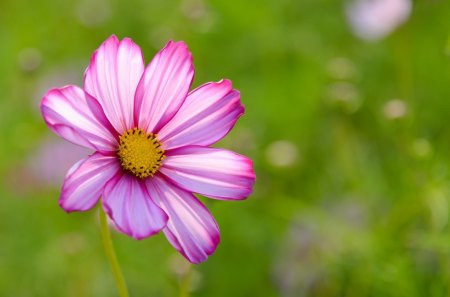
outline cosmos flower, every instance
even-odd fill
[[[353,0],[346,8],[347,16],[353,31],[359,37],[366,40],[371,41],[379,40],[389,34],[408,19],[412,8],[411,0]]]
[[[100,198],[102,207],[115,224],[118,230],[136,239],[142,239],[163,231],[170,243],[192,263],[200,263],[214,252],[219,241],[219,229],[212,215],[193,193],[221,200],[237,200],[244,199],[251,194],[255,178],[251,160],[228,150],[210,147],[228,133],[244,111],[238,90],[233,90],[230,80],[207,83],[189,92],[194,73],[191,54],[183,42],[169,42],[145,68],[141,48],[128,38],[119,41],[116,36],[111,36],[94,52],[84,78],[84,89],[71,85],[48,91],[41,102],[41,110],[45,121],[51,130],[66,140],[93,150],[93,154],[73,165],[66,176],[59,201],[60,206],[68,212],[90,210]]]

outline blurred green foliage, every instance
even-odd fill
[[[192,268],[192,296],[448,296],[450,292],[450,228],[448,220],[450,197],[450,21],[450,4],[444,0],[417,0],[407,23],[380,42],[363,42],[352,35],[345,18],[343,1],[316,0],[182,1],[113,0],[79,1],[45,0],[41,1],[3,0],[0,4],[0,173],[0,296],[117,296],[114,284],[101,244],[96,211],[66,215],[56,204],[61,180],[43,180],[38,170],[61,170],[59,160],[44,163],[48,168],[32,167],[39,162],[37,153],[52,134],[44,125],[38,108],[41,97],[48,88],[82,83],[83,72],[93,51],[110,35],[129,36],[142,47],[147,62],[170,39],[186,41],[193,53],[196,72],[194,86],[229,77],[240,92],[247,112],[227,138],[217,145],[251,156],[258,176],[254,194],[244,202],[226,202],[203,199],[214,215],[221,229],[221,242],[215,254],[205,263]],[[115,232],[114,240],[132,296],[177,296],[186,264],[161,234],[139,242]]]

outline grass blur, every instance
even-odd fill
[[[143,50],[147,62],[170,39],[186,41],[193,54],[196,71],[194,86],[228,77],[241,92],[246,113],[226,139],[217,144],[252,157],[257,177],[254,194],[244,202],[226,202],[203,199],[215,217],[221,229],[221,242],[215,254],[205,263],[191,268],[191,295],[196,296],[450,296],[450,226],[448,221],[450,197],[450,4],[443,0],[416,0],[409,20],[387,37],[376,42],[364,42],[353,35],[345,18],[343,1],[309,0],[251,1],[185,0],[176,1],[118,0],[43,1],[3,0],[0,4],[0,174],[0,296],[117,296],[114,282],[101,246],[97,211],[67,214],[58,207],[57,200],[64,173],[81,154],[77,148],[45,153],[60,144],[43,123],[38,106],[46,89],[67,84],[82,84],[83,73],[94,50],[111,34],[131,37]],[[161,234],[139,242],[115,232],[113,239],[132,296],[177,296],[187,270],[186,263]]]

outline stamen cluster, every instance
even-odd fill
[[[142,129],[134,128],[125,132],[119,139],[119,147],[117,152],[123,169],[142,179],[153,176],[162,164],[165,157],[164,152],[158,139],[156,134],[151,133],[147,134]]]

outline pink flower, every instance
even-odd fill
[[[244,111],[240,101],[240,93],[233,89],[229,80],[205,84],[189,92],[194,73],[191,54],[183,42],[169,42],[145,68],[141,49],[129,37],[119,41],[116,36],[112,36],[94,52],[84,78],[84,89],[72,85],[50,90],[42,99],[41,110],[46,123],[55,133],[67,140],[95,151],[91,156],[81,160],[70,169],[65,179],[59,201],[60,206],[68,212],[90,210],[100,198],[103,208],[116,225],[118,230],[136,239],[146,238],[162,230],[171,244],[192,263],[200,263],[214,252],[219,241],[219,229],[212,215],[192,193],[196,193],[220,200],[237,200],[244,199],[251,194],[255,178],[251,160],[231,151],[209,147],[227,134]]]
[[[378,40],[386,36],[402,24],[407,21],[411,12],[412,5],[410,0],[353,0],[346,8],[347,17],[354,32],[360,38],[370,41]]]

